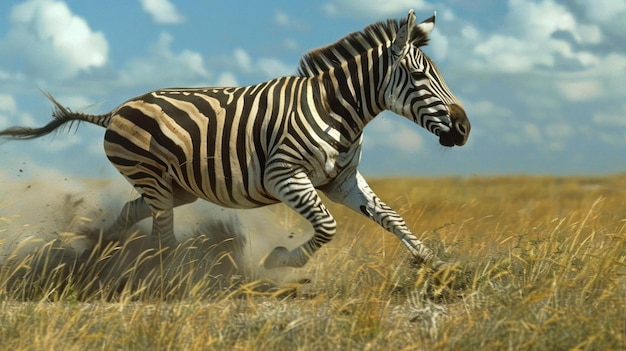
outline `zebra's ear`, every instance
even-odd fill
[[[436,12],[431,17],[427,19],[416,25],[411,36],[411,41],[416,47],[420,47],[428,44],[430,34],[434,28],[435,24]]]
[[[412,32],[415,25],[416,16],[412,8],[408,13],[406,21],[400,26],[392,45],[392,50],[395,56],[404,56],[405,48],[409,41],[411,32]]]
[[[432,31],[434,29],[436,16],[436,12],[434,12],[433,16],[423,21],[417,25],[417,29],[418,29],[424,34],[422,35],[428,36]]]

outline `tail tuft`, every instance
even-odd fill
[[[23,127],[17,126],[8,128],[0,131],[0,138],[19,140],[25,140],[34,139],[54,132],[58,132],[57,129],[63,125],[69,123],[67,130],[70,131],[75,124],[84,121],[98,125],[107,128],[111,117],[111,113],[103,115],[91,115],[73,112],[59,103],[52,95],[44,91],[41,92],[55,105],[52,114],[53,120],[44,126],[39,128]]]

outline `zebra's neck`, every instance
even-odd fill
[[[360,137],[365,126],[375,117],[386,108],[384,102],[384,87],[389,70],[388,61],[385,57],[383,48],[375,48],[352,60],[319,75],[318,79],[324,106],[329,115],[322,117],[327,119],[327,123],[339,130],[343,138],[355,143]]]

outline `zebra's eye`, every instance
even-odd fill
[[[427,78],[426,74],[422,71],[413,71],[412,73],[411,71],[411,76],[413,79],[414,80],[419,81],[427,79]]]

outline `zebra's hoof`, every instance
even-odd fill
[[[265,259],[263,263],[264,267],[269,269],[274,268],[284,267],[288,265],[290,253],[288,249],[284,247],[276,247]]]

